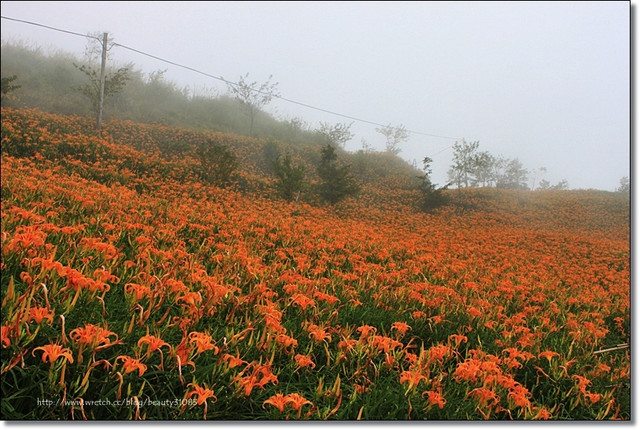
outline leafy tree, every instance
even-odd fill
[[[405,127],[401,125],[394,127],[390,125],[374,129],[379,133],[380,133],[384,136],[386,141],[385,144],[386,151],[397,155],[402,150],[399,148],[399,144],[407,140],[409,136],[408,132]]]
[[[472,177],[472,182],[474,186],[490,186],[495,179],[494,171],[494,166],[496,162],[496,158],[487,151],[483,151],[474,155],[473,157],[471,169]]]
[[[548,180],[544,179],[540,181],[538,185],[537,190],[563,190],[568,189],[568,180],[564,179],[560,181],[555,185],[551,185],[551,184]]]
[[[351,133],[350,129],[353,123],[349,124],[338,123],[334,125],[322,122],[319,129],[317,130],[319,134],[323,136],[326,141],[330,144],[334,145],[341,148],[344,148],[346,143],[353,138],[353,134]]]
[[[504,170],[497,180],[497,187],[511,189],[527,189],[528,175],[528,170],[524,168],[521,162],[517,158],[509,160],[500,159],[500,164]]]
[[[542,179],[538,184],[537,190],[547,190],[551,188],[551,185],[549,181],[545,179]]]
[[[620,179],[620,184],[618,188],[616,190],[617,192],[626,193],[630,193],[630,184],[629,177],[625,176]]]
[[[238,167],[237,157],[227,146],[210,142],[206,142],[198,146],[197,151],[201,165],[200,176],[203,181],[217,186],[224,187],[230,184],[233,174]]]
[[[6,77],[2,77],[1,80],[1,96],[3,100],[7,94],[16,90],[17,89],[21,88],[21,85],[15,85],[11,83],[17,80],[17,75],[12,75],[14,76]]]
[[[418,178],[421,180],[420,189],[422,193],[422,200],[421,204],[423,211],[430,212],[449,203],[449,199],[445,192],[445,191],[450,185],[450,183],[445,185],[446,186],[438,187],[432,183],[430,176],[432,172],[431,165],[433,160],[429,157],[425,157],[423,160],[423,175]]]
[[[359,192],[360,187],[350,173],[350,165],[340,165],[337,161],[337,155],[334,148],[330,143],[321,149],[321,159],[317,168],[317,172],[321,181],[318,188],[319,194],[323,199],[331,204],[334,204],[348,196],[355,195]]]
[[[448,173],[450,181],[456,184],[457,188],[461,188],[463,186],[468,187],[474,178],[474,172],[476,168],[477,158],[477,150],[479,145],[479,141],[473,142],[466,142],[463,138],[462,142],[455,142],[453,146],[454,152],[453,159],[453,163]]]
[[[85,74],[89,80],[89,83],[74,88],[90,100],[92,110],[96,116],[96,129],[101,130],[102,112],[102,107],[101,103],[107,98],[121,92],[130,78],[130,71],[132,65],[121,67],[116,70],[112,70],[106,71],[106,64],[107,56],[103,57],[99,65],[96,56],[99,48],[96,43],[100,44],[100,51],[108,52],[110,48],[101,46],[106,42],[111,43],[106,37],[102,40],[94,35],[91,39],[86,49],[86,55],[87,63],[80,65],[72,64],[79,70]],[[102,67],[105,67],[104,82],[102,86]]]
[[[565,190],[569,188],[568,180],[564,179],[560,181],[555,185],[551,187],[552,189],[561,190]]]
[[[287,154],[285,156],[277,159],[274,165],[274,171],[278,179],[277,190],[282,197],[288,200],[298,199],[303,186],[303,183],[305,175],[304,166],[300,163],[296,166],[292,165],[291,155]]]
[[[90,82],[75,88],[90,100],[92,110],[97,119],[97,128],[101,129],[101,122],[99,117],[100,113],[100,71],[94,67],[85,64],[80,66],[73,64],[88,77]],[[120,68],[115,71],[108,72],[105,76],[104,89],[104,99],[121,92],[129,78],[129,72],[130,66]]]
[[[227,83],[230,92],[240,103],[246,110],[250,118],[250,124],[249,135],[253,137],[253,131],[255,115],[263,106],[267,104],[275,97],[279,96],[277,89],[278,83],[271,83],[272,75],[270,75],[267,81],[261,84],[255,81],[250,83],[245,80],[249,77],[249,72],[239,78],[238,83]]]

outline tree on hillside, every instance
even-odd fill
[[[257,81],[251,82],[247,82],[249,72],[239,78],[238,83],[226,83],[230,92],[240,103],[245,109],[249,116],[250,122],[249,135],[253,136],[254,119],[257,112],[274,98],[279,96],[277,89],[278,83],[271,83],[272,75],[270,75],[266,82],[259,85]]]
[[[541,167],[537,169],[532,169],[530,173],[533,175],[530,188],[532,190],[536,189],[536,182],[538,174],[538,173],[543,174],[547,172],[547,171],[546,167]]]
[[[473,142],[468,142],[463,139],[462,142],[455,142],[453,146],[454,151],[453,158],[453,163],[450,167],[452,168],[448,171],[449,180],[456,184],[457,188],[465,187],[469,187],[474,178],[474,171],[476,170],[477,160],[477,150],[479,145],[479,141]]]
[[[293,166],[291,156],[287,154],[283,157],[279,157],[274,164],[274,171],[278,181],[276,186],[279,193],[282,197],[288,200],[298,200],[302,188],[305,175],[304,167],[300,162],[297,166]]]
[[[321,149],[321,159],[317,168],[317,172],[321,181],[318,187],[318,192],[323,199],[331,204],[335,204],[339,201],[348,196],[358,194],[360,187],[350,173],[350,165],[342,165],[338,163],[335,149],[330,143]]]
[[[481,187],[490,186],[495,180],[495,174],[494,176],[496,159],[493,155],[486,151],[484,151],[473,155],[471,170],[472,176],[472,182],[474,186],[483,186]]]
[[[499,188],[514,189],[527,189],[528,175],[528,171],[517,158],[512,159],[500,159],[499,164],[502,168],[502,174],[497,178],[497,182],[496,186]]]
[[[402,124],[393,128],[389,123],[389,125],[375,129],[377,133],[381,133],[386,139],[385,146],[386,151],[396,155],[402,150],[399,147],[399,145],[407,140],[409,136],[408,132]]]
[[[14,76],[6,77],[2,77],[1,80],[1,96],[0,100],[4,99],[6,95],[16,90],[17,89],[21,88],[21,85],[16,85],[11,83],[17,80],[17,75],[12,75]]]
[[[544,179],[539,182],[537,189],[538,190],[564,190],[568,189],[568,180],[564,179],[560,181],[555,185],[551,185],[551,184],[548,180]]]
[[[102,39],[94,35],[89,37],[89,43],[85,51],[86,63],[81,65],[72,64],[87,76],[90,82],[75,88],[77,90],[89,99],[93,113],[96,115],[96,127],[99,132],[102,124],[103,104],[105,99],[122,91],[127,82],[130,78],[130,71],[132,65],[121,67],[116,70],[107,70],[106,64],[108,56],[108,52],[113,45],[113,41],[109,40],[105,32]],[[100,50],[102,57],[98,63],[97,54]]]
[[[620,179],[620,184],[618,188],[615,190],[618,192],[625,193],[629,193],[630,191],[630,184],[629,177],[625,176]]]
[[[444,205],[448,204],[449,200],[447,196],[444,192],[451,184],[446,184],[445,186],[439,187],[432,183],[431,178],[432,169],[431,168],[431,164],[433,160],[429,157],[425,157],[423,160],[423,175],[418,178],[421,180],[420,186],[420,190],[422,193],[422,197],[421,206],[424,211],[429,212],[434,210]]]
[[[317,131],[319,134],[323,136],[327,143],[334,145],[337,147],[344,148],[347,142],[353,138],[353,134],[351,133],[350,129],[353,123],[348,124],[338,123],[334,125],[331,125],[327,123],[321,122],[320,127]]]
[[[569,187],[568,181],[565,179],[563,179],[560,181],[555,185],[551,187],[552,189],[561,190],[567,190]]]

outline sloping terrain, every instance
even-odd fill
[[[90,119],[25,110],[2,109],[2,415],[4,419],[177,419],[242,420],[265,419],[417,420],[546,419],[630,419],[630,354],[627,346],[630,327],[629,201],[623,194],[591,191],[513,191],[486,189],[452,191],[456,203],[429,214],[416,210],[419,193],[400,175],[370,178],[360,195],[329,207],[310,197],[294,203],[279,199],[273,189],[274,180],[263,161],[262,140],[121,121],[107,122],[102,137],[96,136]],[[239,168],[233,184],[223,189],[200,181],[197,146],[209,142],[226,145],[237,155]],[[313,146],[294,154],[313,178]]]

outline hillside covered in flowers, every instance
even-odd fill
[[[330,206],[310,198],[287,202],[274,192],[274,180],[258,157],[266,143],[260,139],[111,120],[98,137],[89,118],[2,108],[2,299],[1,416],[8,420],[135,419],[160,420],[410,420],[630,420],[630,211],[628,194],[591,191],[516,191],[492,189],[449,190],[456,203],[427,214],[414,204],[421,196],[400,174],[364,181],[360,194]],[[232,184],[222,187],[202,181],[197,148],[203,141],[224,144],[237,156],[238,170]],[[293,155],[302,164],[313,167],[312,146]]]

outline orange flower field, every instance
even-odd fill
[[[2,358],[2,417],[9,420],[134,419],[161,420],[547,420],[630,420],[630,225],[628,196],[598,191],[516,191],[489,189],[462,189],[466,207],[448,206],[432,214],[419,212],[411,202],[419,193],[390,181],[365,184],[361,195],[334,206],[280,200],[271,191],[274,183],[258,163],[260,139],[112,120],[105,125],[102,138],[95,135],[92,119],[2,108]],[[206,138],[229,146],[238,157],[240,178],[235,186],[219,188],[199,182],[193,173],[198,163],[193,147]]]

